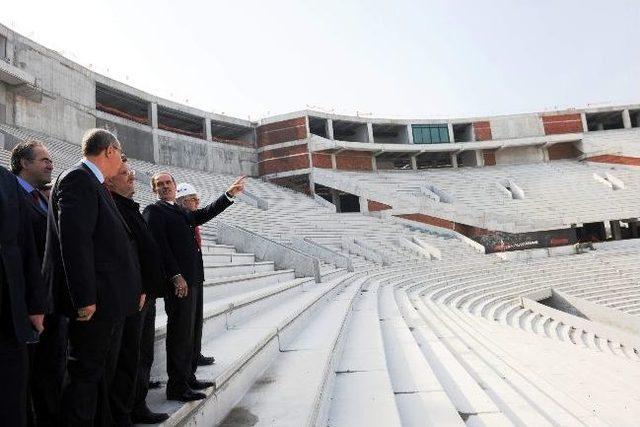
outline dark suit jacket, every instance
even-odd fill
[[[129,227],[136,242],[139,257],[143,290],[147,294],[147,299],[162,297],[165,295],[167,288],[167,279],[164,272],[160,251],[148,226],[140,211],[139,204],[133,200],[122,196],[116,193],[111,193],[122,216]]]
[[[161,201],[148,206],[144,209],[143,214],[153,233],[162,253],[164,267],[168,278],[181,274],[189,286],[201,286],[204,280],[204,273],[202,255],[195,239],[194,230],[196,226],[204,224],[222,212],[233,203],[223,194],[215,201],[206,207],[190,212],[178,206]]]
[[[37,252],[41,264],[44,257],[47,229],[47,212],[43,211],[41,207],[36,204],[32,196],[26,192],[22,186],[19,186],[21,192],[28,203],[29,208],[28,210],[32,225]],[[44,196],[42,196],[42,197],[44,201]]]
[[[119,320],[136,312],[141,291],[141,281],[136,249],[128,227],[118,211],[110,194],[88,167],[80,163],[60,174],[53,185],[48,216],[48,230],[43,271],[53,297],[56,311],[75,319],[79,308],[96,304],[95,319]]]
[[[0,305],[2,312],[1,317],[6,331],[11,329],[18,341],[22,343],[33,340],[37,336],[28,319],[28,314],[43,314],[45,306],[45,290],[40,271],[40,265],[35,246],[32,227],[29,218],[29,210],[28,201],[24,199],[23,194],[15,177],[4,168],[0,166],[0,263],[0,275],[4,269],[3,277],[0,281]],[[7,321],[11,321],[12,325],[6,325]]]

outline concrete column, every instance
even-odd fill
[[[583,111],[583,113],[581,113],[581,117],[583,132],[588,132],[588,125],[586,117],[586,115]]]
[[[203,121],[205,133],[205,139],[208,141],[212,141],[212,136],[211,121],[207,118],[203,118]]]
[[[313,169],[312,169],[308,176],[310,191],[310,193],[312,197],[315,195],[315,182],[314,178]]]
[[[451,153],[451,163],[453,168],[458,168],[457,154],[455,153]]]
[[[336,207],[336,212],[341,212],[340,200],[339,195],[337,190],[333,189],[330,190],[332,202]]]
[[[371,160],[372,171],[377,171],[377,159],[375,155],[372,155]]]
[[[622,116],[623,126],[625,129],[629,129],[632,127],[630,113],[628,109],[624,109],[622,112]]]
[[[452,123],[449,122],[448,124],[447,122],[449,141],[450,143],[454,143],[455,142]]]
[[[336,155],[335,154],[331,154],[331,159],[332,169],[335,170],[337,169]]]
[[[414,144],[414,140],[413,135],[412,128],[411,124],[407,124],[407,129],[406,129],[408,137],[408,141],[410,144]]]
[[[373,123],[367,122],[367,142],[371,143],[375,142],[374,139],[372,124]]]
[[[484,159],[483,155],[482,150],[475,150],[476,161],[476,165],[479,167],[485,166],[484,165]]]
[[[152,128],[156,129],[157,127],[158,129],[158,120],[157,103],[153,102],[152,101],[149,105],[149,122]]]
[[[543,146],[541,150],[542,150],[543,158],[543,162],[549,162],[549,154],[548,147],[544,146]]]
[[[360,212],[363,213],[367,213],[369,212],[368,205],[368,201],[366,197],[364,196],[360,196],[359,198]]]
[[[152,130],[153,151],[153,155],[154,163],[156,164],[160,164],[160,152],[158,136],[155,130],[156,129]]]
[[[620,240],[621,238],[621,231],[620,222],[618,221],[610,221],[611,231],[611,233],[613,240]]]
[[[331,119],[327,119],[325,126],[325,128],[327,139],[334,140],[333,124],[333,120]]]
[[[418,156],[412,156],[410,157],[411,161],[411,166],[413,170],[417,170],[417,161],[416,157]]]

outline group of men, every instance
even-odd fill
[[[59,175],[51,185],[53,163],[47,149],[41,142],[30,140],[18,144],[12,151],[10,172],[0,166],[0,425],[126,426],[135,423],[158,423],[168,419],[168,414],[152,412],[146,403],[148,389],[162,385],[149,381],[154,355],[156,299],[163,296],[167,315],[166,345],[168,381],[166,387],[166,399],[186,402],[205,398],[204,390],[212,386],[211,382],[198,380],[195,374],[198,366],[214,363],[214,358],[201,355],[204,271],[199,227],[225,210],[244,189],[244,177],[240,177],[214,202],[201,209],[194,187],[188,184],[178,184],[169,172],[156,173],[151,179],[151,185],[159,200],[141,211],[134,199],[135,171],[129,165],[117,138],[106,129],[90,129],[82,139],[82,161]]]

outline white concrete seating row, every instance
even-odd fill
[[[636,217],[640,216],[640,201],[631,200],[640,187],[640,172],[629,168],[570,161],[556,161],[547,163],[496,166],[485,168],[467,168],[412,171],[383,171],[371,172],[319,171],[319,184],[325,179],[335,182],[350,183],[350,188],[371,194],[380,194],[386,199],[378,201],[392,204],[395,208],[407,208],[419,200],[426,203],[432,200],[432,207],[448,218],[449,212],[464,212],[477,220],[473,225],[493,220],[499,223],[503,221],[519,225],[521,231],[529,231],[564,227],[576,223],[584,223]],[[434,188],[452,198],[450,203],[437,203],[424,194],[424,188]],[[513,199],[502,184],[512,182],[523,190],[525,198]],[[601,179],[610,176],[624,182],[624,188],[614,190],[611,185]],[[409,194],[412,198],[406,199]]]

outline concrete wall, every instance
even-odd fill
[[[116,135],[119,140],[122,144],[126,155],[133,158],[150,162],[154,162],[154,155],[153,136],[150,130],[142,130],[143,126],[133,124],[127,125],[100,118],[96,118],[96,126],[107,129]]]
[[[74,143],[80,144],[81,137],[88,128],[95,127],[95,117],[93,113],[95,105],[95,83],[89,71],[62,59],[54,53],[43,49],[35,50],[34,44],[17,35],[14,39],[14,65],[35,77],[38,87],[42,89],[42,99],[38,101],[28,99],[16,94],[14,98],[14,111],[13,124],[46,133],[52,136]]]
[[[497,165],[510,164],[538,163],[544,161],[544,152],[541,148],[533,146],[527,147],[517,147],[500,149],[495,152],[495,161]]]
[[[491,132],[494,139],[506,139],[544,135],[544,129],[542,121],[538,115],[526,115],[524,116],[518,116],[493,118],[490,120]]]
[[[257,176],[257,154],[255,150],[238,147],[229,147],[219,143],[205,141],[187,137],[179,137],[168,132],[157,131],[158,151],[158,163],[198,170],[232,174],[246,174],[252,176]]]

